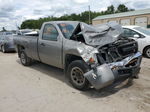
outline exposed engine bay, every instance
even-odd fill
[[[129,39],[130,40],[125,40],[121,38],[120,39],[110,44],[104,45],[106,46],[101,47],[98,49],[99,53],[97,56],[98,58],[98,60],[100,64],[109,63],[120,61],[125,58],[132,55],[138,51],[138,47],[137,42],[134,41]]]

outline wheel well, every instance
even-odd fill
[[[4,44],[3,43],[0,47],[0,48],[2,52],[2,45],[4,48]]]
[[[3,48],[1,47],[5,45],[3,43],[0,47]]]
[[[79,56],[74,55],[70,54],[67,54],[65,57],[65,71],[67,71],[67,69],[70,63],[76,60],[84,60]]]
[[[25,49],[25,47],[20,45],[17,45],[17,49],[19,58],[20,58],[20,55],[21,51]]]
[[[150,47],[150,45],[146,46],[143,50],[143,55],[145,52],[146,48]]]

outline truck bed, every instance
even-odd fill
[[[38,44],[37,40],[38,42],[38,36],[29,36],[15,35],[14,38],[14,43],[16,46],[17,47],[19,46],[17,45],[22,46],[26,49],[24,49],[28,56],[34,59],[39,60],[38,53],[38,47],[37,42]]]

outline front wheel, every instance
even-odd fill
[[[150,58],[150,47],[147,47],[144,52],[145,56],[148,58]]]
[[[20,56],[20,60],[22,64],[22,65],[26,66],[30,66],[32,63],[32,59],[28,57],[24,51],[21,51]]]
[[[87,79],[83,76],[83,74],[89,71],[89,67],[84,61],[80,60],[75,60],[77,61],[73,61],[69,66],[67,72],[68,77],[70,82],[73,86],[74,87],[77,89],[81,90],[85,90],[89,88],[89,83]]]

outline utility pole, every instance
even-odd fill
[[[88,6],[89,10],[89,24],[91,24],[91,16],[90,5]]]

